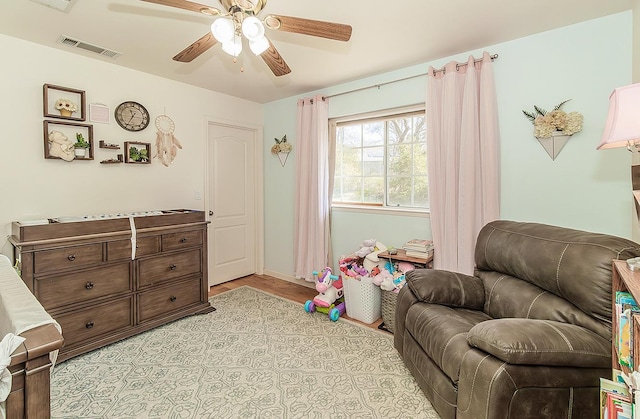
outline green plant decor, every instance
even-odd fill
[[[129,150],[129,156],[131,160],[138,162],[147,162],[148,160],[148,152],[146,148],[141,149],[137,149],[137,148],[132,146]]]
[[[86,141],[81,133],[76,133],[76,142],[74,145],[75,148],[86,148],[86,149],[90,148],[90,146],[89,142]]]

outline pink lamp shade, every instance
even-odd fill
[[[601,143],[597,147],[598,150],[612,148],[630,146],[640,139],[640,83],[636,83],[614,89],[610,97],[609,109],[605,127]]]

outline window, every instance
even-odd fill
[[[423,110],[352,120],[342,120],[334,123],[336,144],[336,157],[333,199],[333,204],[344,204],[423,209],[428,209],[427,163],[425,115]]]

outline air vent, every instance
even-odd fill
[[[92,44],[62,35],[61,35],[57,41],[58,43],[72,47],[81,49],[100,55],[111,58],[115,58],[121,55],[121,53],[111,50]]]
[[[66,13],[69,12],[77,0],[32,0],[32,1],[46,6]]]

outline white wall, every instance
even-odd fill
[[[5,239],[12,221],[41,217],[48,218],[65,215],[95,214],[178,208],[205,209],[204,173],[204,151],[207,117],[262,126],[262,105],[135,71],[110,63],[0,35],[0,49],[6,57],[0,70],[0,111],[3,133],[0,139],[3,149],[0,153],[0,225],[5,233],[0,242],[1,252],[10,255],[11,247]],[[94,102],[107,104],[112,112],[118,104],[126,100],[138,101],[149,110],[153,122],[141,133],[131,133],[122,129],[113,121],[109,124],[94,123],[94,161],[44,160],[42,85],[46,83],[63,86],[86,91],[87,104]],[[155,144],[155,117],[165,113],[175,121],[175,135],[183,145],[172,165],[167,168],[154,159],[150,165],[100,164],[101,160],[116,157],[117,152],[97,148],[99,139],[123,145],[124,141],[137,141]],[[196,201],[196,192],[203,198]]]
[[[539,222],[631,237],[631,197],[629,173],[630,156],[626,150],[595,151],[604,127],[610,92],[616,87],[631,83],[631,63],[632,15],[630,11],[492,46],[385,74],[325,89],[321,93],[329,95],[424,73],[431,64],[438,69],[450,60],[465,61],[470,54],[479,57],[484,50],[500,56],[494,65],[497,87],[501,137],[501,217],[507,219]],[[269,155],[269,147],[265,147],[265,273],[290,278],[293,272],[293,221],[295,157],[290,155],[286,168],[282,168],[275,157]],[[415,237],[430,237],[429,221],[425,218],[353,214],[349,212],[334,212],[333,223],[334,257],[354,251],[364,239],[375,238],[388,245],[399,246],[407,239]],[[359,92],[331,98],[329,108],[330,117],[340,116],[425,102],[426,76]],[[565,99],[572,99],[563,109],[584,114],[584,129],[572,138],[554,162],[534,138],[532,126],[520,111],[538,105],[549,109]],[[265,140],[267,144],[285,133],[295,146],[296,96],[265,105]]]

